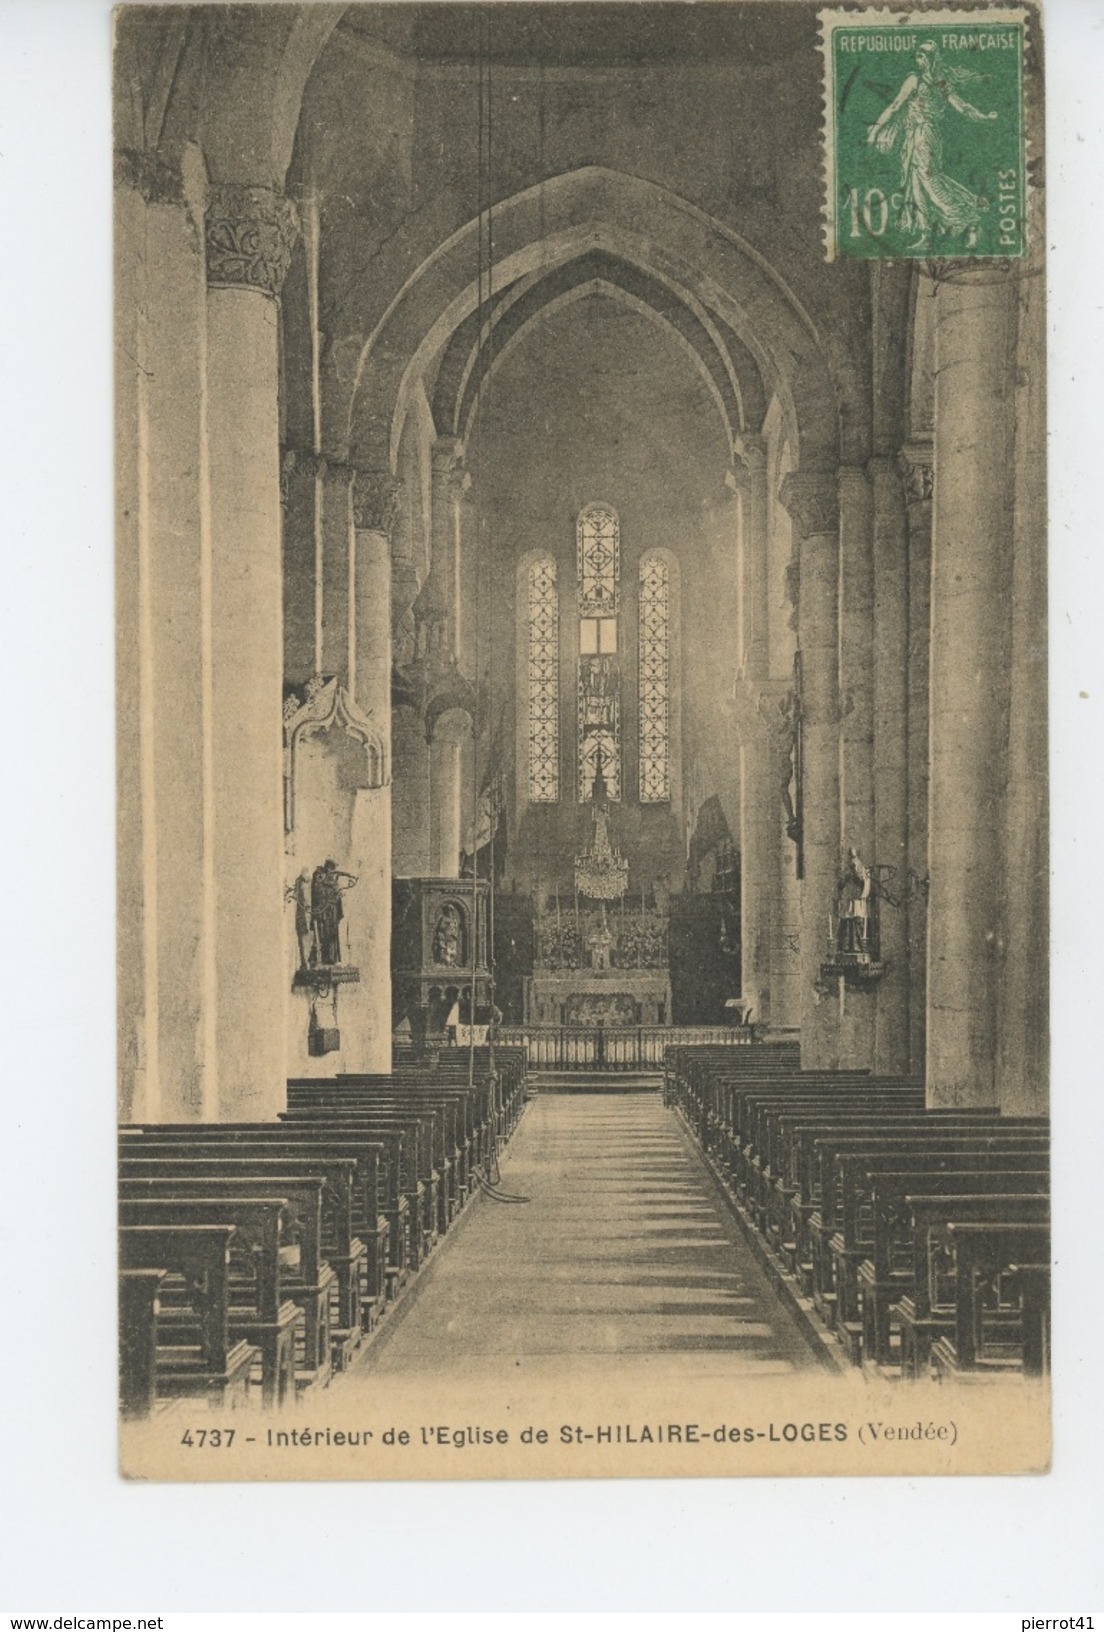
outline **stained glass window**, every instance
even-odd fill
[[[577,525],[578,608],[580,617],[580,647],[578,681],[578,796],[581,803],[591,800],[594,779],[600,757],[608,796],[615,801],[621,798],[620,735],[620,668],[617,653],[617,615],[619,607],[619,521],[611,507],[592,503],[579,514]]]
[[[607,506],[594,504],[587,507],[580,513],[577,524],[577,546],[579,609],[581,615],[614,614],[618,611],[619,571],[619,523],[616,513]]]
[[[542,557],[531,564],[528,573],[529,646],[528,651],[529,739],[529,798],[531,802],[557,802],[559,797],[559,619],[555,560]]]
[[[670,798],[669,719],[670,697],[670,639],[669,570],[667,562],[660,557],[646,556],[640,562],[639,607],[639,789],[641,803],[663,802]]]

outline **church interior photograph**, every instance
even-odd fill
[[[275,1427],[389,1383],[555,1379],[599,1371],[739,1384],[806,1376],[914,1397],[930,1386],[1045,1393],[1050,1364],[1046,476],[1040,40],[1028,29],[1022,84],[1032,225],[1022,257],[972,257],[972,229],[954,231],[929,108],[940,93],[947,170],[987,83],[940,91],[924,61],[882,67],[882,106],[913,87],[913,184],[935,202],[910,255],[826,255],[824,49],[817,5],[799,1],[401,4],[121,5],[114,21],[117,576],[119,1371],[123,1432],[255,1406]]]

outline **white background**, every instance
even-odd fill
[[[99,0],[0,0],[0,544],[2,914],[0,981],[4,1000],[0,1326],[5,1424],[0,1440],[0,1609],[17,1614],[154,1614],[176,1610],[846,1610],[995,1610],[1014,1616],[1074,1615],[1104,1608],[1101,1453],[1104,1224],[1101,845],[1104,669],[1100,563],[1104,405],[1102,401],[1104,2],[1052,0],[1048,8],[1052,714],[1057,1297],[1054,1472],[1017,1480],[689,1482],[422,1486],[138,1486],[116,1478],[113,1266],[114,952],[109,11]]]

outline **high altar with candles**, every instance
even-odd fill
[[[641,896],[631,899],[626,896],[629,867],[610,837],[608,804],[601,753],[599,749],[592,793],[594,831],[590,845],[575,860],[574,900],[565,906],[557,896],[538,909],[536,967],[525,986],[525,1018],[527,1023],[588,1026],[664,1025],[670,1023],[671,1009],[666,916]]]

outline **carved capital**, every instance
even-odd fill
[[[472,482],[471,476],[462,463],[456,462],[451,467],[448,479],[450,496],[454,502],[459,503],[468,497]]]
[[[143,149],[117,149],[114,158],[114,178],[117,186],[130,188],[138,192],[148,204],[182,204],[186,202],[182,174],[178,167],[168,163],[157,153]]]
[[[431,467],[434,475],[447,476],[456,462],[463,457],[463,444],[460,439],[454,436],[441,436],[433,443],[431,449]]]
[[[280,469],[281,500],[285,505],[288,501],[291,481],[297,479],[313,481],[326,473],[327,463],[323,456],[312,450],[285,447],[282,451]]]
[[[390,538],[397,524],[403,484],[386,471],[357,471],[353,491],[353,506],[354,524],[357,530],[379,532]]]
[[[750,476],[765,475],[767,466],[768,446],[766,439],[762,435],[754,433],[740,433],[733,440],[733,449],[734,457],[746,470]]]
[[[279,296],[299,230],[297,210],[292,202],[273,188],[261,186],[221,185],[209,191],[205,227],[208,286],[249,288],[274,298]]]
[[[788,512],[802,539],[837,533],[839,524],[838,477],[832,472],[793,472],[784,479],[779,494],[780,501]]]
[[[910,504],[929,502],[933,497],[934,479],[933,452],[931,441],[915,441],[902,446],[898,458],[898,466],[904,486],[906,498]]]

